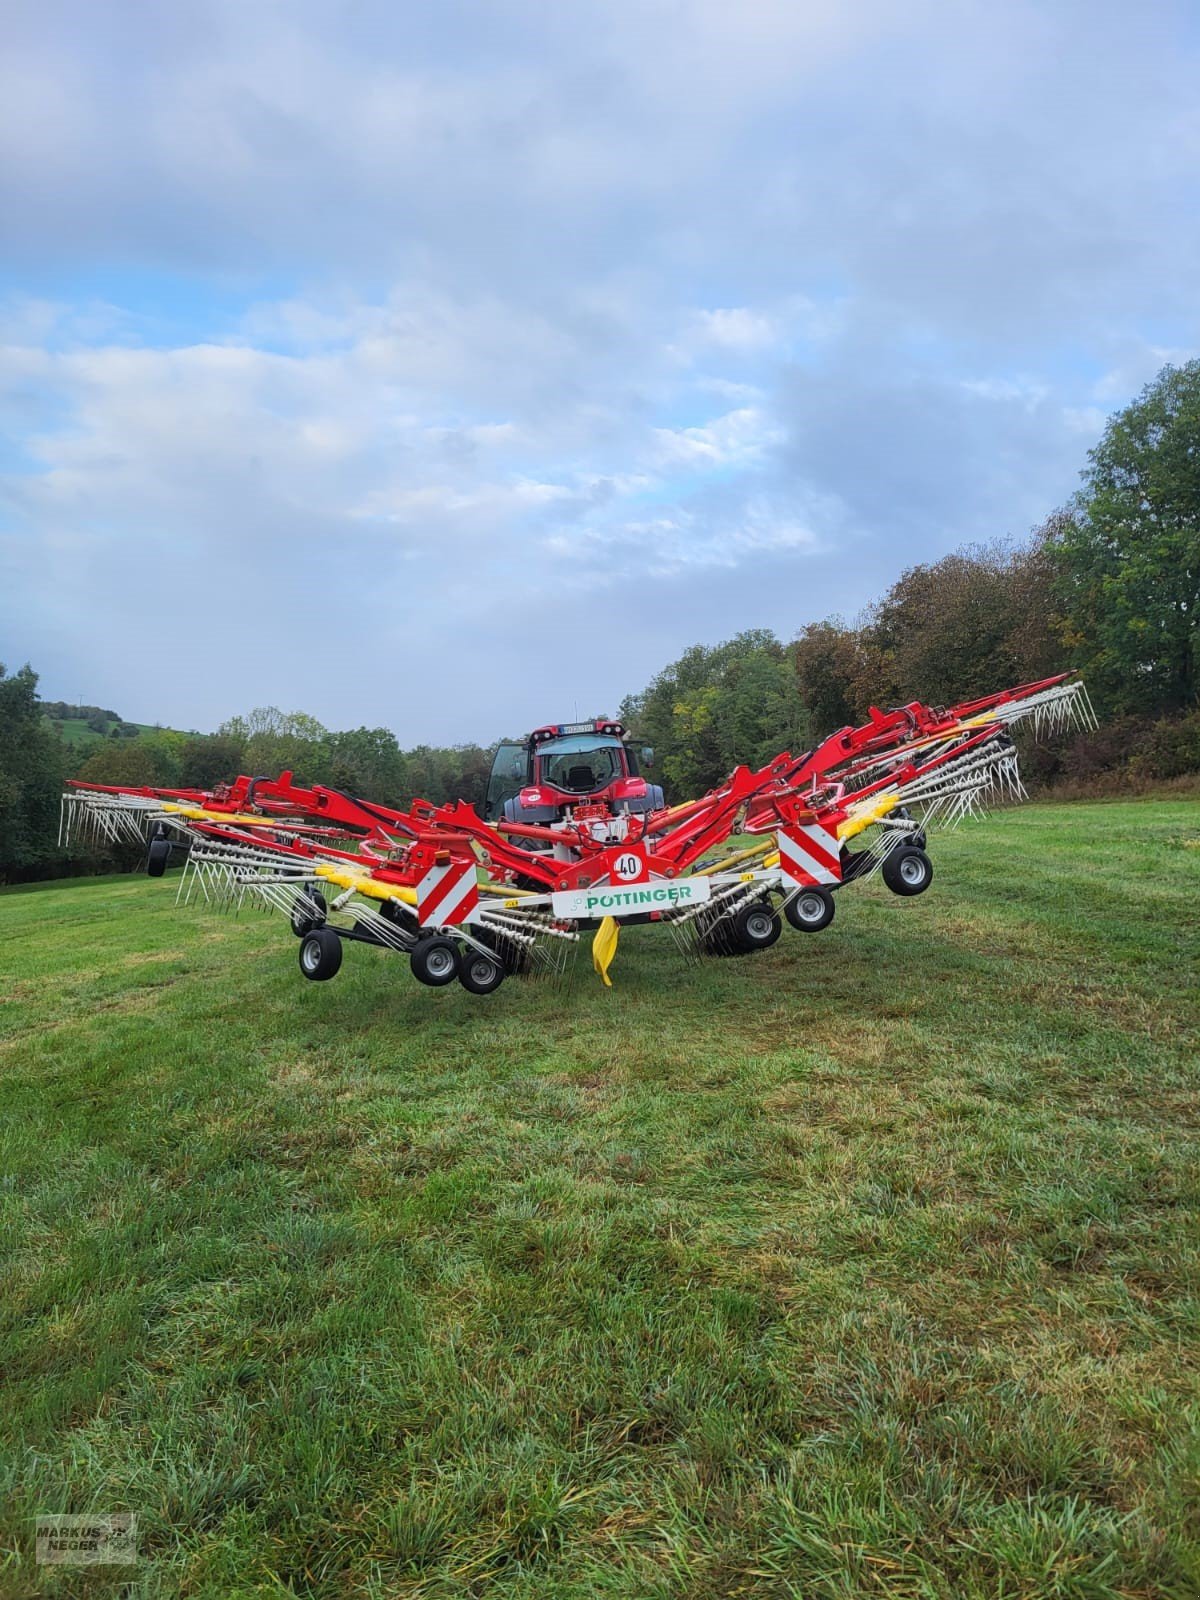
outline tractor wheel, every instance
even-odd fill
[[[415,977],[426,986],[439,987],[451,983],[459,974],[461,959],[457,946],[448,939],[440,936],[425,937],[417,943],[410,954],[410,967]]]
[[[924,892],[930,886],[933,876],[933,867],[929,856],[921,849],[908,845],[892,850],[884,860],[881,871],[884,882],[893,893],[906,897],[916,896]]]
[[[734,916],[731,930],[732,942],[740,952],[751,953],[769,948],[779,939],[782,931],[782,924],[778,915],[767,901],[753,901],[741,907]]]
[[[504,980],[506,973],[499,956],[491,956],[469,949],[462,958],[459,981],[468,992],[477,995],[486,995],[495,991]]]
[[[155,878],[163,876],[170,862],[171,850],[171,842],[165,838],[155,838],[150,842],[147,860],[147,874]]]
[[[342,942],[336,931],[327,927],[316,927],[305,933],[299,945],[299,964],[304,977],[314,981],[323,981],[332,978],[340,968],[342,960]]]
[[[822,930],[832,922],[836,907],[834,896],[827,888],[812,886],[801,890],[786,902],[785,914],[792,927],[798,931],[813,932]]]
[[[318,908],[315,914],[308,912],[298,900],[292,911],[290,917],[290,924],[293,932],[298,938],[302,938],[314,929],[324,925],[327,914],[327,904],[322,892],[308,885],[305,891],[307,899]]]

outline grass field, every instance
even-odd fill
[[[194,1596],[832,1597],[1192,1597],[1200,1592],[1200,1065],[1198,1047],[1200,804],[1146,801],[1010,811],[932,843],[938,881],[922,900],[899,901],[874,884],[846,891],[832,928],[751,958],[687,966],[652,928],[624,934],[610,994],[581,962],[570,989],[508,983],[490,1000],[418,987],[397,959],[353,947],[336,981],[304,983],[282,921],[175,911],[170,882],[101,879],[0,894],[0,1091],[4,1269],[1,1593]],[[127,1510],[139,1514],[142,1560],[134,1569],[37,1569],[31,1557],[35,1513]]]
[[[101,746],[105,741],[109,730],[118,724],[111,721],[107,724],[106,735],[100,735],[90,728],[85,718],[67,718],[63,719],[43,717],[43,725],[52,732],[60,733],[65,744],[73,749],[87,745]],[[179,730],[157,728],[148,724],[132,723],[128,725],[137,728],[139,734],[151,734],[157,732],[175,733]]]

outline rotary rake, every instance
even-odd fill
[[[1025,798],[1010,730],[1025,723],[1039,735],[1096,724],[1084,684],[1064,674],[946,709],[911,703],[840,731],[798,758],[785,751],[756,771],[741,765],[709,793],[684,804],[639,811],[627,803],[580,803],[552,822],[484,821],[466,802],[393,809],[327,787],[299,785],[289,771],[274,779],[241,777],[210,792],[73,784],[63,798],[63,839],[81,836],[103,844],[146,842],[148,873],[161,877],[177,851],[185,858],[176,901],[231,908],[254,904],[283,915],[299,941],[299,965],[306,978],[325,981],[338,971],[348,941],[406,956],[416,979],[435,988],[458,980],[473,994],[491,994],[509,974],[561,974],[584,933],[591,932],[593,964],[606,985],[623,924],[664,924],[680,948],[694,957],[748,954],[775,944],[785,920],[797,931],[818,932],[834,920],[835,894],[878,873],[898,896],[920,895],[933,881],[927,838],[998,801]]]

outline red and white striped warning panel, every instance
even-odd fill
[[[479,903],[475,861],[452,861],[445,865],[437,865],[430,869],[417,885],[417,916],[421,925],[444,926],[461,924]]]
[[[802,887],[834,884],[841,881],[840,849],[836,831],[811,822],[779,829],[777,834],[780,856],[780,867],[785,878]]]

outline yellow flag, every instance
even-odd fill
[[[594,967],[606,986],[611,987],[611,980],[608,975],[608,970],[616,952],[619,933],[619,924],[611,917],[604,917],[593,938],[592,952]]]

